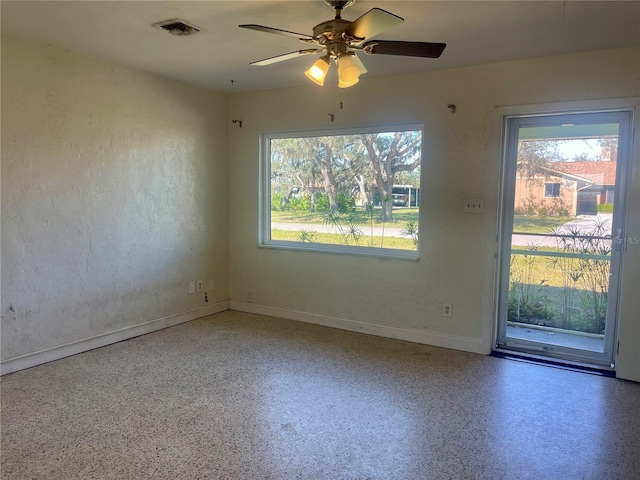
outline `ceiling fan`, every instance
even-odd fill
[[[341,14],[343,9],[353,4],[355,0],[324,0],[337,11],[334,19],[322,22],[313,28],[313,36],[255,24],[245,24],[238,27],[296,38],[302,42],[321,47],[299,50],[253,62],[249,65],[265,66],[304,55],[320,53],[324,53],[305,74],[309,79],[322,86],[333,58],[338,67],[338,87],[343,88],[349,87],[358,83],[360,75],[368,72],[355,52],[361,51],[367,54],[439,58],[447,45],[442,43],[373,40],[369,39],[392,27],[401,24],[405,19],[379,8],[373,8],[354,21],[342,19]]]

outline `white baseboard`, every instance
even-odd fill
[[[57,346],[5,360],[0,364],[0,375],[4,375],[87,351],[132,338],[203,317],[224,311],[229,309],[229,301],[222,301],[211,305],[186,312],[157,319],[117,330],[89,338]]]
[[[228,307],[232,310],[265,315],[351,331],[423,344],[481,354],[487,354],[481,338],[464,337],[413,329],[409,329],[380,325],[309,313],[231,300]]]
[[[205,307],[127,327],[100,335],[8,359],[0,363],[0,375],[8,374],[118,342],[227,310],[233,310],[270,316],[389,338],[476,353],[486,354],[480,338],[464,337],[413,329],[409,329],[373,324],[340,318],[230,300],[219,302]]]

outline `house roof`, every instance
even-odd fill
[[[564,173],[581,177],[589,180],[595,185],[615,185],[616,173],[616,168],[617,162],[613,161],[577,161],[575,162],[558,162],[553,164],[553,170]]]

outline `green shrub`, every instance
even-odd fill
[[[351,212],[355,210],[355,199],[340,191],[337,195],[338,211],[341,213],[346,213]],[[316,193],[316,211],[329,211],[329,199],[327,193]]]
[[[286,209],[285,196],[283,193],[275,193],[271,195],[271,211],[282,211]]]
[[[288,208],[290,210],[299,211],[303,211],[308,212],[311,208],[310,195],[302,195],[298,197],[292,197],[289,199]]]
[[[339,191],[337,198],[339,211],[343,213],[355,211],[355,199]]]
[[[510,293],[508,301],[508,320],[522,323],[553,327],[560,327],[557,323],[557,314],[553,304],[546,295],[535,295],[537,299],[535,299],[531,302],[522,302],[518,305],[518,299]]]
[[[329,210],[329,202],[328,195],[323,193],[317,193],[316,196],[316,211],[321,211],[325,212]]]
[[[614,207],[613,203],[606,203],[604,204],[598,204],[597,207],[597,212],[600,213],[613,213],[613,207]]]

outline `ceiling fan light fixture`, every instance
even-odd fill
[[[343,54],[338,59],[338,70],[339,82],[343,83],[348,86],[355,84],[358,80],[361,74],[361,70],[353,59],[353,56],[349,54]]]
[[[305,75],[311,80],[318,85],[323,86],[325,78],[330,66],[328,57],[321,57],[313,64],[311,68],[305,71]]]
[[[359,78],[354,78],[356,79],[350,82],[346,82],[339,79],[338,83],[338,87],[341,88],[347,88],[352,86],[358,83],[359,82]]]

